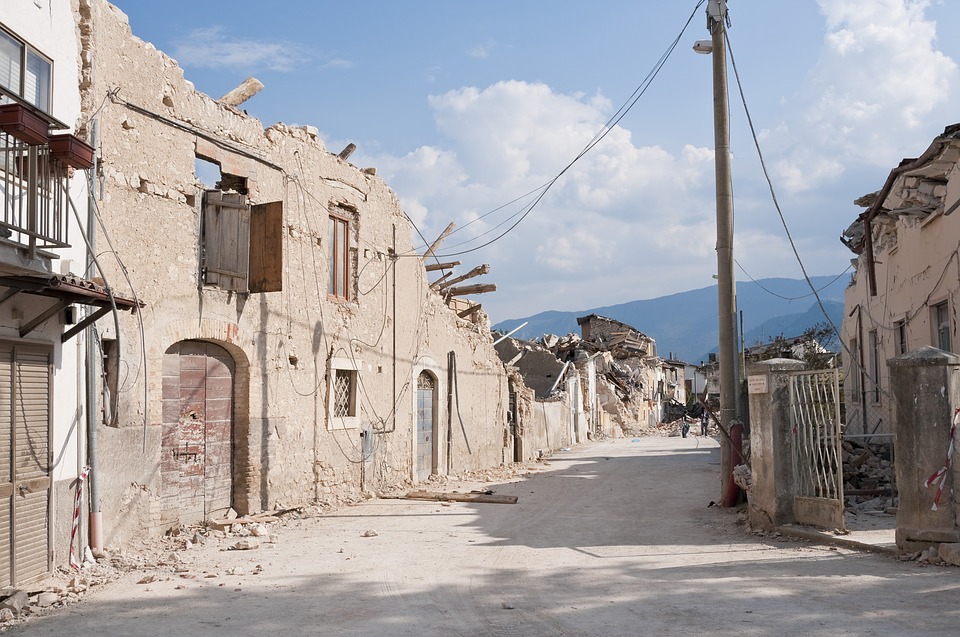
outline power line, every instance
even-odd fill
[[[493,228],[500,227],[511,220],[517,218],[507,229],[488,241],[478,246],[464,250],[444,253],[442,259],[467,254],[489,246],[505,236],[518,226],[542,200],[546,194],[560,178],[568,172],[570,168],[603,140],[636,104],[649,88],[653,81],[657,77],[679,42],[695,16],[706,0],[699,0],[678,34],[657,61],[644,79],[614,114],[577,155],[555,176],[543,185],[514,200],[511,203],[521,200],[534,193],[539,193],[533,201]],[[472,223],[509,205],[509,202],[470,222]],[[460,245],[467,245],[468,241]]]

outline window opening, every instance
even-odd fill
[[[948,311],[948,303],[944,302],[934,306],[932,309],[934,330],[935,334],[935,343],[938,348],[945,351],[951,351],[950,332],[950,323]]]
[[[356,416],[356,403],[355,399],[356,377],[356,371],[353,370],[335,369],[334,386],[333,416],[340,418],[344,418]]]
[[[896,337],[897,355],[901,355],[907,352],[907,345],[906,324],[906,320],[901,320],[894,323]]]
[[[328,240],[328,267],[329,271],[328,294],[338,299],[349,300],[349,221],[343,218],[331,215],[329,219]]]
[[[49,112],[51,107],[52,62],[28,45],[0,27],[0,86],[45,112]]]
[[[870,362],[869,362],[873,393],[873,402],[877,403],[880,402],[880,386],[879,371],[880,373],[879,362],[880,358],[879,351],[879,343],[876,331],[870,331],[868,335]]]

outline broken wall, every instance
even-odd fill
[[[108,543],[120,543],[145,528],[156,531],[187,521],[182,506],[184,473],[201,460],[228,472],[228,502],[242,513],[308,502],[336,503],[418,480],[418,468],[441,474],[488,468],[502,463],[507,382],[485,325],[459,319],[432,290],[412,243],[410,226],[393,191],[370,170],[363,170],[327,151],[314,128],[276,124],[265,129],[258,120],[195,90],[175,61],[131,34],[125,15],[103,0],[80,0],[77,13],[83,42],[82,88],[85,112],[96,117],[100,134],[102,196],[98,203],[104,227],[97,244],[109,241],[121,261],[103,258],[108,283],[147,302],[139,317],[121,319],[119,335],[107,321],[99,324],[101,338],[116,349],[116,426],[101,428],[102,501]],[[202,203],[205,187],[194,170],[198,157],[218,164],[223,181],[251,204],[279,203],[281,214],[267,219],[263,232],[279,239],[283,261],[268,292],[235,291],[203,282],[204,259],[210,256]],[[205,413],[217,412],[229,438],[206,456],[190,436],[201,411],[193,408],[190,382],[199,375],[205,385]],[[331,216],[349,220],[347,299],[329,296]],[[416,432],[417,402],[424,392],[432,394],[432,448],[419,461]],[[345,404],[333,405],[339,380],[344,380]],[[190,368],[202,356],[204,370]]]

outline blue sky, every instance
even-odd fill
[[[452,220],[461,229],[447,240],[440,254],[468,251],[500,233],[490,229],[519,212],[528,199],[483,216],[546,182],[564,168],[642,82],[694,10],[697,0],[663,2],[542,0],[466,2],[431,0],[346,2],[296,0],[212,2],[117,0],[136,34],[175,58],[198,89],[218,97],[252,75],[267,87],[242,107],[268,125],[278,121],[316,126],[332,153],[353,141],[359,148],[350,161],[375,168],[397,193],[408,214],[431,241]],[[960,41],[949,33],[960,21],[960,3],[935,0],[825,0],[788,3],[765,0],[729,0],[731,46],[780,204],[809,275],[836,274],[848,267],[851,255],[837,238],[860,211],[852,200],[877,189],[901,158],[918,156],[946,125],[960,120],[955,108],[960,82]],[[692,52],[693,41],[709,38],[701,8],[653,84],[608,136],[568,171],[514,230],[489,246],[458,256],[461,272],[487,262],[499,291],[479,297],[494,322],[550,309],[577,310],[709,286],[716,271],[711,72],[710,58]],[[730,68],[733,169],[736,215],[735,259],[752,278],[801,276],[763,178]]]

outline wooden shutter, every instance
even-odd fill
[[[225,290],[244,292],[248,290],[247,278],[250,240],[250,208],[246,203],[246,195],[212,190],[204,193],[203,220],[203,267],[204,283],[215,285]]]
[[[249,291],[254,292],[273,292],[282,290],[283,255],[283,216],[282,201],[251,206],[250,214]]]

